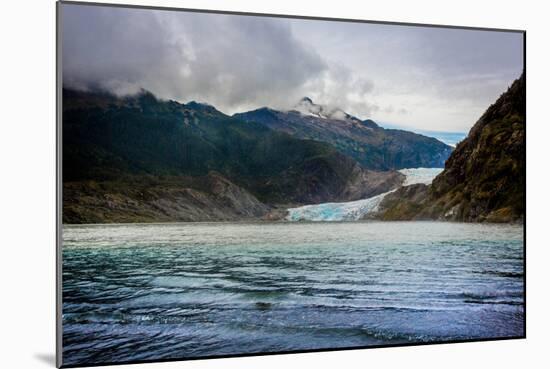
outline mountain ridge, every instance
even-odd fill
[[[328,144],[312,140],[302,140],[283,133],[274,131],[261,124],[247,122],[225,115],[210,105],[193,102],[186,104],[160,100],[145,90],[133,96],[118,97],[104,92],[82,91],[63,89],[63,174],[64,190],[64,222],[96,222],[102,213],[119,214],[114,218],[104,217],[106,221],[125,221],[136,219],[140,221],[171,220],[226,220],[232,216],[257,218],[266,215],[270,209],[282,203],[299,204],[354,200],[384,192],[399,185],[404,177],[396,172],[377,172],[366,169]],[[133,190],[132,186],[140,181],[151,182],[156,190],[150,196],[173,198],[180,210],[189,212],[189,216],[175,215],[172,208],[148,201],[142,194],[151,192]],[[216,172],[216,181],[231,184],[234,201],[222,200],[215,192],[213,187],[204,185],[204,179]],[[207,200],[217,210],[207,214],[192,206]],[[245,204],[261,209],[260,213],[247,213]],[[132,215],[127,217],[111,209],[127,209]]]
[[[310,139],[331,144],[340,152],[353,158],[366,168],[374,170],[393,170],[418,167],[442,167],[453,149],[437,139],[403,130],[389,129],[382,128],[371,119],[361,120],[349,114],[338,108],[327,108],[321,105],[314,104],[310,98],[304,97],[293,110],[281,111],[265,107],[242,113],[237,113],[232,116],[246,121],[263,124],[271,129],[289,134],[301,139]]]

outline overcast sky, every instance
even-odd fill
[[[132,94],[144,88],[163,98],[186,102],[193,100],[210,103],[223,112],[230,114],[267,106],[279,109],[291,109],[302,96],[309,96],[316,103],[339,107],[358,117],[417,129],[466,132],[491,103],[520,75],[523,69],[523,37],[521,33],[479,31],[405,26],[289,19],[86,6],[63,4],[62,15],[63,82],[65,86],[80,89],[107,89],[118,94]]]

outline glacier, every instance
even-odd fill
[[[406,186],[414,184],[418,184],[420,183],[428,185],[432,182],[434,178],[442,172],[444,168],[409,168],[405,169],[402,169],[398,171],[406,176],[406,178],[402,186]]]
[[[335,202],[310,205],[287,209],[288,214],[284,219],[288,221],[354,221],[362,219],[365,215],[377,211],[380,204],[386,195],[395,191],[396,189],[365,199],[347,202]],[[430,184],[435,177],[444,169],[442,168],[406,168],[398,171],[406,176],[402,186],[406,186],[419,183]]]

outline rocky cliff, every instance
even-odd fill
[[[525,105],[525,76],[521,75],[494,104],[490,106],[470,131],[466,139],[459,143],[447,161],[443,172],[435,178],[431,186],[419,185],[412,187],[404,187],[386,197],[382,203],[380,217],[384,219],[440,219],[460,221],[491,222],[506,222],[521,221],[525,215]]]

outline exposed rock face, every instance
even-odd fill
[[[401,220],[422,219],[421,210],[428,197],[428,190],[429,186],[424,184],[413,184],[415,185],[405,186],[385,196],[379,207],[381,209],[378,215],[372,215],[373,218],[380,218],[383,220]]]
[[[368,198],[388,191],[398,187],[402,184],[405,179],[404,175],[398,172],[391,171],[383,172],[364,170],[357,165],[354,168],[354,174],[350,176],[350,180],[345,186],[341,197],[347,199],[344,201],[351,201]]]
[[[381,219],[441,219],[461,221],[513,222],[522,220],[525,214],[525,78],[523,74],[482,116],[471,130],[467,138],[458,145],[446,163],[444,171],[434,180],[431,186],[409,188],[405,187],[388,196],[381,204],[382,211],[380,215]]]
[[[136,177],[117,182],[99,182],[93,181],[71,182],[64,184],[63,223],[151,222],[188,221],[215,221],[249,219],[254,219],[264,216],[269,211],[269,207],[263,204],[247,191],[228,180],[218,173],[211,172],[207,176],[196,178],[175,177],[163,180],[147,177]]]
[[[265,192],[274,193],[293,193],[289,196],[276,198],[269,203],[315,204],[339,201],[351,201],[372,196],[388,191],[401,185],[405,178],[404,174],[394,171],[379,172],[364,169],[357,163],[340,154],[328,158],[313,158],[296,167],[289,168],[276,181],[270,180],[254,186],[261,193]],[[297,177],[301,179],[296,181],[292,179]]]
[[[331,109],[315,104],[308,98],[303,98],[293,111],[279,111],[268,108],[263,108],[233,116],[249,122],[260,123],[274,130],[287,133],[302,139],[309,139],[329,143],[342,153],[353,158],[367,168],[375,170],[390,170],[406,168],[427,167],[443,167],[453,148],[436,139],[407,131],[381,128],[372,120],[361,120],[346,113],[340,109],[335,108]]]

